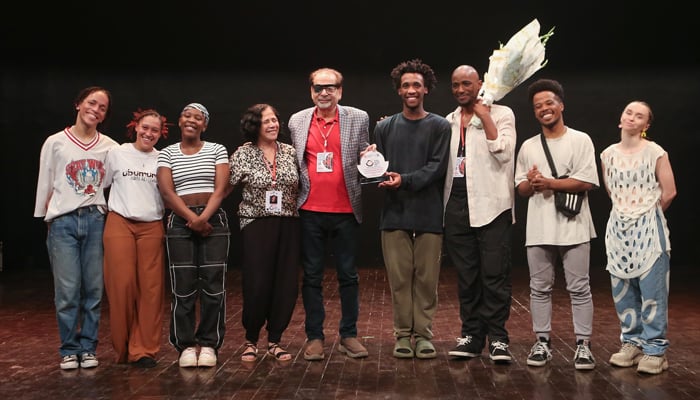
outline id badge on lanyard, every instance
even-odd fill
[[[455,163],[453,173],[453,177],[463,177],[465,176],[464,171],[465,173],[465,157],[461,156],[458,156]]]
[[[333,172],[333,152],[317,152],[316,172],[320,173],[325,172]]]
[[[281,208],[282,202],[282,191],[276,190],[267,190],[265,196],[265,208],[267,212],[272,212],[277,213],[281,212],[282,206]]]

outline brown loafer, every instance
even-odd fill
[[[368,351],[360,342],[356,337],[349,337],[345,338],[342,338],[338,347],[338,350],[342,353],[346,354],[349,358],[362,358],[368,356]]]
[[[304,351],[304,359],[308,361],[316,361],[324,359],[324,355],[323,340],[319,339],[314,339],[310,340],[307,340]]]

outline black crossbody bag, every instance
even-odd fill
[[[586,194],[585,191],[573,193],[572,192],[554,191],[555,201],[555,206],[557,210],[569,218],[572,218],[579,214],[582,205],[583,199]],[[564,179],[569,177],[566,175],[558,176],[555,166],[544,135],[540,133],[542,145],[550,167],[552,175],[555,179]]]

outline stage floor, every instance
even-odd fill
[[[0,276],[0,398],[9,399],[400,399],[589,399],[593,400],[650,399],[700,399],[700,356],[700,317],[698,310],[697,272],[689,268],[673,267],[671,277],[669,370],[659,375],[649,376],[637,374],[634,368],[621,369],[610,366],[607,359],[619,348],[619,329],[612,302],[608,274],[598,269],[592,273],[595,312],[592,350],[598,365],[593,371],[575,371],[572,360],[575,348],[569,299],[564,287],[563,271],[558,270],[554,299],[552,343],[554,358],[547,366],[539,368],[526,366],[526,358],[535,338],[531,328],[527,266],[515,266],[513,273],[513,300],[508,327],[514,360],[509,366],[490,363],[486,352],[479,358],[468,360],[451,358],[447,353],[455,344],[460,329],[455,270],[448,266],[441,270],[438,307],[433,327],[438,358],[430,360],[393,358],[392,313],[390,293],[383,266],[360,268],[360,302],[359,337],[369,350],[369,358],[355,360],[337,352],[339,305],[334,269],[326,269],[324,292],[326,302],[325,359],[317,363],[303,360],[304,331],[303,327],[304,313],[300,297],[290,326],[283,336],[282,345],[295,356],[292,361],[281,363],[266,355],[252,364],[239,361],[244,340],[241,319],[240,271],[230,267],[227,276],[227,332],[216,368],[183,369],[177,366],[177,353],[167,341],[169,296],[164,294],[163,303],[166,313],[161,350],[156,368],[144,369],[114,363],[110,340],[109,303],[104,299],[98,353],[100,364],[96,369],[59,370],[58,336],[53,303],[53,285],[50,272],[44,269],[4,270]]]

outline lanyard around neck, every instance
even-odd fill
[[[276,172],[277,154],[278,146],[276,143],[274,150],[273,162],[272,162],[270,166],[270,163],[265,156],[264,151],[261,151],[261,156],[265,165],[270,173],[271,177],[272,187],[274,188],[276,184]]]
[[[318,121],[318,118],[314,118],[315,123],[323,140],[324,153],[326,150],[327,152],[327,146],[328,138],[330,135],[336,122],[335,118],[327,131],[324,133],[324,132],[321,126]]]

